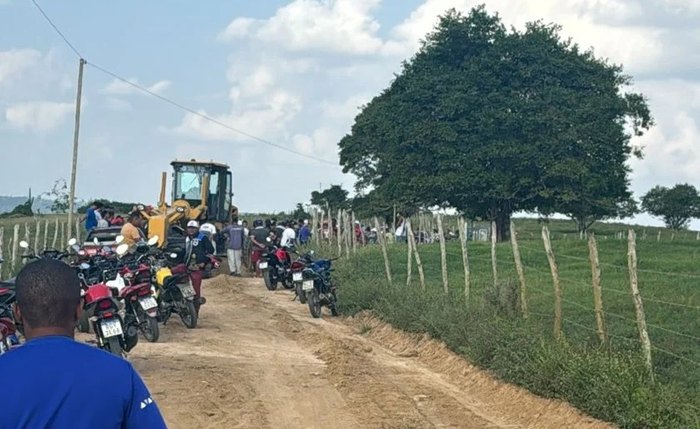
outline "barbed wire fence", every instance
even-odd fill
[[[364,234],[355,236],[355,214],[341,211],[333,227],[332,215],[318,211],[313,217],[314,245],[324,253],[346,258],[367,251],[368,243],[383,248],[374,254],[377,266],[363,267],[371,273],[366,278],[377,286],[436,288],[449,296],[458,289],[467,306],[483,305],[485,291],[490,287],[499,288],[504,281],[516,284],[518,299],[518,317],[550,327],[553,336],[613,350],[635,350],[641,354],[651,378],[670,367],[700,369],[700,290],[695,280],[700,280],[700,271],[652,269],[648,263],[654,249],[646,245],[638,259],[638,241],[657,242],[666,234],[669,240],[698,241],[696,232],[648,234],[643,228],[640,238],[632,227],[622,234],[618,232],[601,237],[585,233],[573,236],[551,234],[546,224],[541,226],[541,238],[512,224],[510,242],[496,243],[493,224],[490,228],[469,227],[463,219],[421,214],[408,219],[405,225],[407,240],[396,239],[394,226],[374,220],[362,223],[376,228],[377,240],[368,240]],[[599,245],[606,251],[599,255]],[[626,263],[616,262],[624,258]]]

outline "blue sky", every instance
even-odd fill
[[[411,55],[438,15],[452,6],[464,11],[480,2],[464,0],[319,0],[107,2],[42,0],[41,5],[86,59],[229,125],[292,149],[336,162],[336,143],[349,129],[359,107],[387,85],[402,60]],[[321,184],[340,183],[350,190],[354,178],[342,174],[340,167],[324,164],[272,148],[184,112],[123,85],[89,66],[85,70],[78,194],[81,198],[102,197],[155,203],[158,193],[159,174],[173,158],[206,158],[228,163],[234,170],[235,198],[242,211],[289,210]],[[635,88],[647,94],[658,126],[634,143],[646,147],[646,159],[633,162],[632,188],[639,196],[655,184],[697,183],[700,155],[697,140],[700,115],[700,2],[696,0],[545,0],[539,1],[489,0],[486,8],[500,13],[507,24],[520,26],[534,18],[557,22],[577,42],[620,64],[635,78]],[[6,155],[0,169],[0,195],[21,195],[31,185],[35,193],[49,189],[56,178],[69,178],[77,59],[45,22],[29,0],[0,0],[0,144]]]

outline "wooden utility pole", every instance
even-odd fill
[[[78,81],[76,103],[75,122],[74,131],[73,152],[72,161],[71,178],[69,196],[68,225],[67,235],[71,237],[71,229],[75,207],[74,201],[75,201],[76,174],[77,166],[80,122],[81,104],[82,92],[83,72],[86,61],[82,58],[80,58],[79,63]]]

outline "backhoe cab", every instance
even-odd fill
[[[148,232],[149,238],[158,234],[160,247],[177,248],[182,246],[184,242],[184,233],[187,221],[196,220],[200,222],[211,222],[220,231],[225,223],[230,222],[232,217],[237,215],[238,210],[232,203],[232,176],[229,166],[220,163],[191,160],[187,161],[176,161],[171,162],[173,168],[172,195],[172,202],[169,206],[165,200],[166,196],[167,173],[162,173],[160,197],[157,209],[148,209],[141,207],[141,211],[148,221]],[[217,250],[224,250],[222,234],[217,234]]]

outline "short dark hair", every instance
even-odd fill
[[[92,205],[98,209],[102,208],[105,205],[102,202],[98,201],[94,201]]]
[[[128,219],[130,221],[138,218],[142,218],[142,216],[140,212],[138,211],[134,211],[129,214]]]
[[[75,270],[59,260],[41,259],[26,265],[16,277],[16,298],[23,317],[32,328],[51,327],[61,327],[73,322],[76,308],[80,301],[80,281]]]

